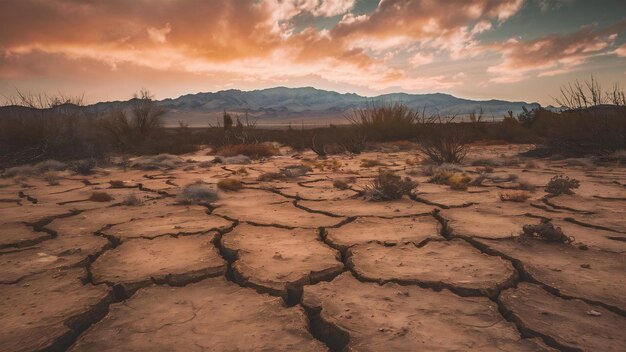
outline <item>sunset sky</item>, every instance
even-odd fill
[[[466,98],[536,101],[545,105],[554,103],[560,85],[595,74],[606,86],[616,82],[626,83],[626,1],[619,0],[257,0],[0,0],[0,96],[13,96],[16,89],[36,93],[60,93],[84,96],[87,102],[126,99],[141,88],[147,88],[160,99],[190,93],[235,89],[247,90],[279,86],[295,87],[308,86],[342,92],[353,92],[369,96],[390,92],[424,93],[443,92]]]

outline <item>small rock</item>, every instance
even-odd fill
[[[589,269],[591,268],[591,265],[589,264],[582,264],[580,265],[582,268]]]
[[[587,315],[594,316],[599,316],[603,315],[599,312],[595,310],[590,310],[586,312]]]

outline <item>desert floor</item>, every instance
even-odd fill
[[[0,351],[70,350],[75,351],[325,351],[542,351],[626,351],[626,167],[596,166],[564,160],[525,160],[495,167],[488,181],[464,191],[451,190],[448,186],[428,183],[414,151],[369,152],[356,156],[332,156],[302,177],[284,180],[257,182],[259,175],[315,158],[312,153],[288,154],[242,165],[209,163],[212,158],[203,151],[182,157],[186,161],[174,169],[149,171],[117,167],[99,169],[91,176],[66,174],[57,186],[38,178],[0,178]],[[362,167],[363,159],[377,160],[385,167],[420,182],[415,198],[372,203],[359,198],[356,192],[371,181],[380,166]],[[245,185],[241,191],[219,191],[219,200],[210,206],[177,204],[177,196],[184,186],[199,180],[212,185],[227,177],[238,177]],[[508,160],[531,146],[474,146],[463,169],[472,177],[482,168],[470,165],[472,159],[487,157]],[[575,242],[553,243],[519,236],[524,225],[537,224],[548,218]],[[557,173],[581,180],[575,195],[547,197],[542,188]],[[530,199],[522,203],[501,201],[499,195],[522,180],[537,186]],[[345,191],[333,187],[334,178],[355,177],[355,183]],[[109,203],[88,200],[93,193],[102,191],[114,197]],[[122,205],[122,200],[132,193],[144,201],[139,205]]]

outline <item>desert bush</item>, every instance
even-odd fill
[[[382,102],[380,103],[369,103],[365,108],[353,110],[346,115],[346,119],[365,136],[370,139],[381,140],[407,139],[412,137],[417,123],[423,121],[423,116],[418,112],[399,102],[391,103]]]
[[[342,137],[340,142],[340,146],[346,151],[353,154],[359,154],[365,151],[367,138],[362,134],[358,132],[354,132],[352,133],[348,133]]]
[[[26,177],[36,175],[38,172],[37,168],[31,165],[21,165],[23,166],[18,166],[6,169],[3,174],[3,177]]]
[[[450,163],[460,163],[465,157],[469,151],[469,146],[458,133],[445,132],[438,136],[432,136],[424,138],[420,141],[419,150],[428,156],[431,161],[437,164]]]
[[[528,192],[524,191],[509,191],[505,192],[501,192],[499,195],[500,200],[502,201],[523,202],[527,201],[531,196]]]
[[[242,189],[243,187],[242,183],[238,179],[232,178],[227,178],[219,181],[218,181],[217,185],[220,189],[228,191],[238,191]]]
[[[193,183],[185,186],[182,191],[178,196],[177,201],[180,204],[209,204],[215,202],[219,197],[217,191],[200,181],[197,182]]]
[[[347,178],[338,178],[333,180],[333,187],[334,187],[341,190],[345,190],[349,189],[351,184],[352,184],[357,181],[354,177],[351,177]]]
[[[383,151],[408,151],[415,150],[419,147],[416,143],[406,140],[398,140],[396,141],[392,141],[380,143],[375,146],[375,149]]]
[[[131,206],[138,206],[142,204],[143,203],[141,199],[136,195],[133,193],[134,194],[130,194],[125,197],[122,203],[122,205]]]
[[[427,176],[433,176],[438,173],[444,172],[448,172],[452,173],[457,172],[464,172],[463,168],[459,165],[455,164],[446,163],[439,165],[426,165],[424,168],[424,175]]]
[[[114,198],[106,192],[97,191],[92,193],[88,200],[96,202],[109,202],[113,200],[114,200]]]
[[[48,184],[49,185],[53,186],[55,185],[59,185],[61,177],[58,174],[58,173],[51,171],[50,171],[43,174],[43,178]]]
[[[528,181],[524,180],[518,180],[515,189],[519,190],[530,191],[532,191],[531,192],[536,190],[536,186]]]
[[[382,201],[399,199],[406,195],[411,195],[413,190],[417,187],[417,183],[407,177],[403,178],[391,171],[387,170],[379,170],[378,174],[369,185],[366,186],[363,192],[366,200],[371,201]]]
[[[303,162],[303,165],[322,171],[328,170],[337,171],[341,168],[342,165],[340,161],[334,158],[330,159],[324,159],[313,161],[307,161]]]
[[[84,159],[75,161],[71,163],[70,169],[77,174],[82,175],[89,175],[93,174],[93,169],[97,166],[97,162],[95,159],[89,158],[91,159]]]
[[[109,183],[111,186],[111,188],[124,188],[126,185],[124,181],[120,180],[110,180]]]
[[[237,156],[227,157],[216,156],[215,161],[221,163],[225,165],[238,164],[250,164],[251,162],[250,158],[248,156],[242,155],[235,155]]]
[[[528,237],[534,238],[548,242],[563,243],[570,243],[574,241],[574,237],[570,236],[566,236],[563,232],[560,227],[556,227],[548,220],[542,220],[540,224],[536,225],[527,225],[523,226],[523,234]]]
[[[242,144],[228,145],[221,148],[217,150],[216,154],[220,156],[229,157],[233,157],[239,155],[244,155],[250,158],[255,159],[277,155],[280,154],[278,150],[275,146],[270,143],[263,143],[259,144]]]
[[[68,167],[67,163],[66,163],[51,159],[50,159],[38,163],[34,165],[36,169],[37,169],[39,173],[42,173],[50,171],[63,171],[67,169]]]
[[[308,172],[312,171],[311,167],[310,167],[306,165],[291,165],[283,168],[282,168],[280,172],[287,178],[295,178],[303,176]]]
[[[153,99],[152,95],[147,90],[143,90],[131,100],[131,105],[128,109],[121,107],[112,111],[100,121],[100,126],[118,149],[126,151],[137,150],[158,133],[162,128],[162,117],[166,114],[167,110],[163,107],[158,105]]]
[[[435,170],[428,182],[438,184],[446,185],[450,186],[453,190],[466,190],[470,184],[472,180],[472,178],[463,173],[454,171],[450,169],[446,168],[441,168]]]
[[[159,155],[146,156],[142,156],[137,158],[130,163],[130,168],[145,170],[174,169],[175,168],[183,163],[183,159],[177,156],[169,154],[157,154]]]
[[[561,175],[557,175],[552,178],[548,183],[545,188],[545,192],[546,192],[552,195],[556,195],[565,194],[569,195],[574,194],[573,189],[579,188],[580,184],[578,180]]]
[[[369,168],[374,167],[385,166],[381,161],[374,159],[363,159],[361,162],[361,167],[364,168]]]
[[[262,174],[257,177],[257,181],[268,182],[268,181],[281,180],[286,178],[286,177],[283,173],[279,172],[267,172]]]

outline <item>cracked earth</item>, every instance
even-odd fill
[[[428,182],[421,165],[406,164],[417,152],[370,152],[357,156],[333,156],[341,166],[334,170],[315,168],[302,177],[258,182],[258,175],[314,159],[313,153],[282,155],[244,165],[207,164],[206,150],[182,157],[187,161],[175,169],[146,171],[113,167],[98,170],[91,176],[65,175],[57,186],[38,178],[0,180],[0,351],[10,351],[452,351],[626,351],[626,182],[626,168],[619,166],[582,167],[551,160],[534,160],[534,167],[514,166],[495,167],[494,175],[503,175],[462,192]],[[395,201],[367,202],[357,195],[376,173],[377,167],[360,167],[363,159],[376,160],[402,175],[409,175],[419,183],[416,195]],[[241,191],[219,191],[219,200],[209,205],[182,205],[175,200],[185,185],[201,180],[209,186],[234,176],[244,183]],[[575,240],[571,243],[552,243],[521,237],[523,225],[535,225],[548,219]],[[512,186],[504,177],[513,173],[537,187],[527,202],[501,202],[498,194]],[[542,189],[550,178],[562,173],[582,182],[575,195],[548,196]],[[513,156],[529,146],[475,146],[469,158]],[[333,179],[354,178],[348,189],[333,188]],[[107,192],[113,200],[101,202],[89,200],[93,192]],[[133,194],[142,204],[126,205],[122,200]],[[481,168],[465,165],[465,172],[475,177]]]

